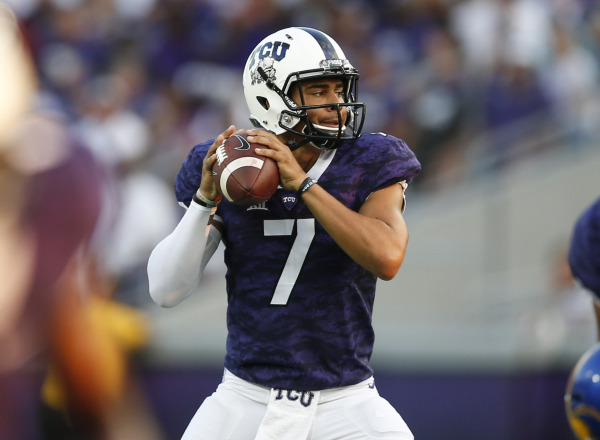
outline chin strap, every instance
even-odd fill
[[[314,139],[309,137],[305,137],[300,141],[293,139],[285,143],[289,148],[293,151],[311,142],[316,147],[323,150],[334,150],[343,139],[338,138],[328,139]],[[334,132],[339,136],[340,132],[344,132],[347,126],[343,126],[341,130],[337,129],[337,130],[315,124],[312,124],[312,129],[318,133],[320,131],[332,136]],[[307,125],[302,130],[303,134],[311,135],[306,133]]]
[[[346,130],[346,126],[342,126],[341,129],[332,129],[328,127],[323,126],[311,123],[311,129],[313,132],[312,134],[318,135],[324,133],[328,136],[336,136],[335,138],[323,139],[315,139],[307,138],[307,142],[311,142],[318,148],[324,150],[331,150],[337,148],[342,139],[341,138],[342,133]],[[307,126],[301,131],[309,136],[310,136],[310,133],[306,133],[308,126]]]
[[[307,143],[311,142],[311,140],[307,138],[305,138],[299,141],[293,139],[285,143],[290,149],[292,151],[293,151],[307,144]]]

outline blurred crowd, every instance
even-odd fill
[[[367,103],[366,131],[382,131],[405,139],[423,163],[423,174],[414,183],[414,191],[432,192],[475,174],[495,170],[549,145],[572,149],[585,144],[593,137],[600,118],[598,94],[600,41],[600,6],[596,0],[353,0],[341,2],[318,0],[4,0],[17,12],[41,79],[42,101],[72,115],[74,128],[111,176],[107,189],[108,206],[103,228],[111,233],[102,239],[108,270],[115,273],[130,297],[145,298],[144,287],[137,287],[145,274],[145,263],[151,247],[170,231],[180,212],[174,207],[171,189],[175,171],[192,146],[219,133],[231,123],[246,129],[249,125],[241,84],[241,73],[248,54],[265,35],[285,26],[311,26],[332,34],[361,73],[359,99]],[[153,219],[140,225],[139,218]]]
[[[335,36],[362,74],[361,99],[367,102],[369,113],[366,130],[387,132],[407,139],[426,165],[456,159],[475,134],[538,116],[547,123],[566,125],[580,137],[593,127],[599,112],[581,101],[596,92],[600,33],[600,8],[594,0],[356,0],[341,2],[324,0],[9,0],[18,11],[47,90],[81,116],[84,130],[103,159],[110,162],[141,153],[182,157],[197,140],[212,136],[232,119],[246,125],[246,112],[240,88],[240,73],[248,54],[262,37],[284,26],[313,26]],[[523,128],[490,146],[496,149],[506,148],[527,136]],[[177,160],[161,162],[158,171],[167,178]],[[101,133],[117,139],[110,149],[100,143]],[[439,165],[423,167],[427,174],[435,174]]]

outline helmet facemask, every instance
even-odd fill
[[[307,141],[322,149],[335,149],[341,141],[356,139],[360,134],[364,123],[365,111],[365,105],[357,102],[357,83],[359,76],[355,70],[349,73],[340,69],[340,72],[332,71],[312,76],[313,72],[294,73],[287,78],[290,85],[286,85],[287,94],[290,95],[294,89],[298,90],[300,98],[300,103],[295,103],[295,107],[281,112],[282,116],[279,124],[292,134],[305,137]],[[316,78],[340,78],[344,84],[343,95],[343,102],[314,105],[307,105],[301,85],[303,80],[311,80]],[[323,108],[335,109],[339,123],[337,128],[319,125],[310,120],[309,111]],[[282,124],[287,115],[290,119],[293,115],[302,122],[302,126],[288,127]]]

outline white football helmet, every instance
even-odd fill
[[[365,118],[365,104],[357,102],[357,82],[359,78],[358,72],[345,57],[341,48],[331,37],[320,31],[311,28],[295,27],[281,30],[268,36],[259,43],[248,58],[243,72],[243,84],[246,101],[250,112],[250,119],[253,124],[278,135],[287,131],[304,137],[305,141],[298,143],[291,142],[287,145],[294,149],[310,141],[322,149],[335,149],[342,140],[355,139],[360,135]],[[290,97],[292,84],[298,81],[320,77],[329,77],[342,78],[344,85],[344,103],[314,106],[298,105]],[[334,128],[321,126],[310,122],[307,113],[308,109],[336,107],[340,121],[342,109],[346,108],[348,116],[344,127]],[[297,128],[298,122],[303,122],[305,127]]]

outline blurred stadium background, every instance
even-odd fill
[[[135,360],[135,369],[166,439],[178,439],[202,399],[214,389],[220,378],[226,332],[223,270],[216,256],[206,270],[211,293],[196,296],[170,311],[153,305],[148,296],[145,266],[152,247],[172,230],[182,212],[172,194],[173,178],[193,144],[215,136],[232,122],[242,128],[249,127],[241,87],[241,70],[249,52],[265,35],[291,24],[318,28],[334,36],[361,74],[359,98],[368,104],[366,131],[382,131],[405,139],[422,161],[424,172],[407,191],[406,217],[411,235],[406,261],[395,281],[380,282],[374,318],[377,335],[374,360],[380,392],[397,407],[419,440],[447,439],[525,440],[572,439],[564,414],[563,393],[570,368],[596,337],[590,299],[573,284],[566,262],[568,241],[575,218],[600,194],[600,6],[596,0],[278,0],[4,0],[17,14],[41,76],[41,105],[58,107],[72,116],[72,125],[107,171],[105,216],[98,232],[97,251],[107,274],[118,282],[114,298],[142,310],[152,329],[148,346]]]

